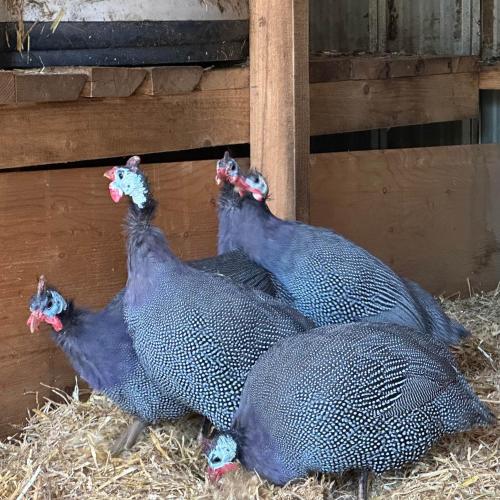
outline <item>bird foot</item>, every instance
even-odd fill
[[[122,433],[119,437],[113,444],[110,449],[111,456],[116,456],[120,454],[125,450],[129,450],[136,442],[141,433],[143,432],[147,425],[146,423],[141,420],[136,418]]]

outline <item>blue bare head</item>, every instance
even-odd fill
[[[223,158],[217,161],[216,171],[216,175],[215,179],[217,184],[219,185],[225,182],[227,182],[237,187],[239,179],[242,174],[242,170],[240,166],[235,159],[231,157],[228,151],[226,151]]]
[[[226,473],[237,469],[237,465],[235,462],[237,458],[238,446],[233,437],[228,434],[220,434],[213,440],[207,452],[208,472],[210,479],[216,481]]]
[[[259,171],[255,170],[251,170],[247,175],[241,176],[239,186],[241,190],[242,194],[249,194],[253,196],[257,201],[264,201],[268,198],[269,194],[269,190],[267,182],[265,178]]]
[[[134,204],[140,209],[143,209],[148,199],[149,191],[147,180],[143,173],[139,167],[141,159],[137,156],[132,156],[124,166],[115,166],[103,175],[112,181],[109,185],[110,194],[113,201],[118,202],[125,195],[129,196]]]
[[[52,326],[56,332],[62,330],[63,326],[61,321],[59,315],[68,308],[67,302],[55,289],[47,288],[44,276],[41,276],[38,283],[37,293],[31,298],[29,307],[31,313],[27,323],[32,334],[37,330],[40,323],[44,322]]]

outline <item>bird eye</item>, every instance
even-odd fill
[[[53,304],[52,300],[50,300],[47,302],[47,306],[49,309],[52,308]]]
[[[123,172],[119,171],[118,175],[119,179],[123,179]]]
[[[215,457],[210,460],[214,463],[219,463],[221,461],[220,457]]]

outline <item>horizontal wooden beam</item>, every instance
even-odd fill
[[[50,102],[73,101],[81,97],[99,98],[112,97],[127,98],[135,93],[155,96],[160,96],[183,93],[199,90],[215,90],[249,88],[249,67],[235,67],[204,70],[198,66],[171,66],[143,68],[135,67],[90,67],[58,67],[46,68],[42,71],[36,70],[22,70],[0,71],[0,105],[16,102]],[[309,61],[310,83],[355,80],[385,79],[443,74],[474,73],[479,71],[479,59],[473,56],[387,56],[313,56]]]
[[[249,67],[232,67],[230,68],[217,68],[204,71],[199,86],[199,90],[209,90],[230,89],[249,88],[249,81],[250,76],[249,71]]]
[[[199,66],[166,66],[164,67],[158,67],[148,68],[145,80],[136,92],[139,94],[144,94],[152,96],[159,96],[188,93],[193,91],[197,87],[203,72],[203,68]]]
[[[469,292],[467,280],[477,289],[488,290],[495,288],[500,280],[500,200],[500,145],[472,145],[428,148],[324,154],[312,156],[310,178],[310,223],[331,228],[365,247],[406,277],[416,280],[433,293]]]
[[[48,392],[40,383],[60,387],[71,386],[75,378],[61,354],[51,341],[45,327],[39,335],[31,335],[27,329],[28,301],[35,290],[37,276],[42,273],[68,298],[74,298],[81,306],[102,307],[124,284],[126,277],[125,252],[122,223],[128,203],[115,205],[109,197],[106,180],[102,176],[104,167],[25,172],[0,172],[0,228],[2,232],[0,287],[0,308],[2,315],[0,334],[0,437],[14,433],[10,424],[20,424],[26,413],[26,409],[35,406],[35,396],[28,391],[39,391],[42,397]],[[192,163],[151,165],[144,167],[150,178],[155,195],[160,204],[156,223],[165,230],[172,248],[182,258],[191,259],[215,254],[217,227],[215,205],[217,190],[214,180],[214,161]]]
[[[147,70],[143,68],[115,67],[91,67],[87,68],[77,68],[76,71],[84,71],[87,76],[87,81],[81,95],[84,97],[96,98],[115,97],[129,97],[134,93],[146,78]]]
[[[13,72],[7,71],[0,71],[0,105],[5,104],[15,103],[16,96],[15,87],[15,78]]]
[[[44,104],[8,105],[0,106],[0,168],[7,168],[78,161],[136,154],[154,153],[249,142],[249,88],[196,91],[180,95],[158,96],[132,96],[125,99],[80,99],[73,102]],[[478,73],[460,73],[373,80],[339,81],[310,84],[311,112],[311,135],[331,134],[371,129],[460,120],[477,117],[479,112]],[[0,98],[10,95],[11,84],[6,77],[3,88],[0,71]],[[232,85],[219,76],[215,86]]]
[[[479,71],[479,58],[474,56],[393,56],[333,56],[312,57],[310,63],[310,83],[334,81],[384,79],[444,74],[471,73]]]
[[[124,99],[81,99],[75,102],[55,103],[48,105],[0,106],[0,168],[5,168],[86,160],[158,152],[182,150],[248,142],[249,134],[248,89],[196,92],[176,96],[160,97],[137,96]]]
[[[500,64],[495,64],[491,65],[484,65],[481,67],[479,83],[479,88],[483,90],[500,90]]]
[[[459,73],[406,78],[397,78],[386,80],[367,80],[321,83],[311,84],[311,135],[318,135],[439,122],[461,120],[477,117],[479,112],[478,73]]]
[[[60,74],[56,73],[26,72],[14,72],[15,77],[16,99],[16,103],[25,103],[38,102],[36,103],[73,101],[79,98],[87,79],[86,74],[70,73],[64,73]]]

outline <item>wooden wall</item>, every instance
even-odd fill
[[[500,197],[500,145],[486,145],[324,154],[312,156],[310,171],[310,219],[313,224],[334,228],[368,249],[406,276],[416,280],[435,293],[468,291],[467,278],[476,288],[493,289],[500,279]],[[103,306],[123,285],[125,277],[124,244],[122,225],[126,202],[116,205],[110,200],[102,167],[0,173],[0,228],[2,234],[0,288],[0,407],[0,435],[12,433],[11,424],[18,424],[36,401],[30,391],[48,392],[39,382],[62,387],[73,384],[73,374],[43,328],[40,334],[30,335],[25,323],[28,315],[28,301],[35,289],[37,275],[43,273],[66,295],[89,307]],[[217,190],[214,181],[214,161],[181,163],[145,166],[160,206],[157,222],[167,233],[174,251],[186,260],[215,254]]]
[[[75,379],[64,359],[51,342],[47,328],[42,328],[40,334],[31,335],[26,326],[29,299],[35,290],[37,276],[42,273],[69,298],[75,298],[80,304],[92,307],[102,306],[123,286],[126,274],[122,220],[128,203],[115,205],[109,197],[106,180],[102,176],[104,168],[96,167],[25,172],[0,173],[0,229],[2,236],[0,251],[0,344],[0,437],[12,432],[11,424],[19,424],[26,412],[26,408],[34,406],[35,396],[26,392],[39,391],[41,397],[48,392],[39,382],[60,387],[71,385]],[[168,234],[173,249],[183,258],[190,259],[213,255],[215,251],[216,221],[215,204],[214,161],[204,162],[146,166],[155,194],[162,206],[157,222]]]
[[[311,162],[310,207],[310,219],[313,224],[333,228],[368,249],[406,277],[416,280],[429,290],[439,294],[468,293],[468,279],[475,290],[488,290],[496,287],[500,277],[500,181],[500,145],[471,145],[428,148],[385,150],[314,155]]]

